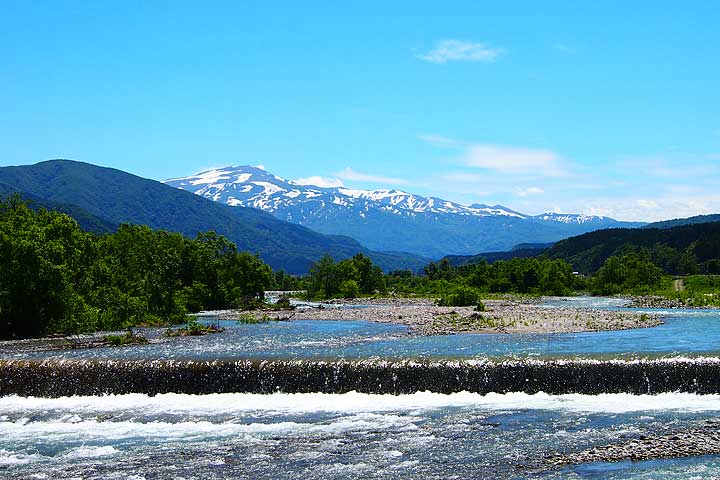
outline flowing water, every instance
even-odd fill
[[[362,359],[375,357],[400,359],[415,358],[562,358],[573,357],[596,358],[655,358],[695,355],[720,356],[720,310],[668,310],[634,309],[638,311],[660,315],[666,323],[654,328],[618,331],[563,334],[467,334],[421,337],[409,335],[406,326],[366,322],[334,321],[295,321],[248,325],[232,321],[220,321],[226,331],[219,334],[188,338],[175,338],[145,346],[116,347],[55,351],[32,351],[26,341],[0,347],[0,358],[45,359],[120,359],[165,360],[174,359],[197,360],[265,358],[284,358],[322,359],[333,358]],[[549,299],[548,306],[569,306],[619,309],[624,302],[616,299],[598,299],[582,297],[570,299]],[[137,329],[150,338],[162,337],[163,329]],[[205,317],[205,321],[214,321],[212,317]]]
[[[199,395],[173,393],[43,397],[0,396],[0,478],[400,478],[720,478],[720,457],[710,456],[640,462],[600,463],[549,469],[542,461],[547,455],[576,451],[652,434],[695,428],[720,417],[720,394],[665,392],[649,395],[618,393],[591,395],[558,392],[554,395],[526,389],[530,392],[485,393],[416,391],[401,395],[366,393],[218,393]],[[386,360],[407,358],[454,368],[466,362],[471,370],[491,362],[557,366],[583,356],[578,365],[652,365],[650,384],[661,381],[662,372],[681,362],[683,370],[700,363],[714,383],[717,360],[693,360],[699,356],[720,356],[720,312],[714,310],[664,311],[665,324],[652,329],[601,333],[549,335],[461,335],[420,338],[409,336],[403,327],[359,322],[299,322],[241,325],[228,322],[225,333],[142,346],[64,351],[42,351],[36,344],[16,342],[0,346],[0,358],[8,360],[53,360],[42,365],[101,365],[108,359],[137,365],[146,360],[167,360],[215,365],[217,359],[246,366],[243,359],[267,358],[301,365],[341,356],[348,365],[390,365]],[[604,308],[620,308],[615,302],[583,299],[573,301]],[[162,373],[154,381],[192,382],[195,377],[162,378]],[[61,384],[63,374],[74,375],[72,368],[50,372]],[[622,381],[623,373],[610,378],[607,382]],[[697,380],[697,370],[682,381]],[[567,305],[565,300],[555,299],[548,302]]]

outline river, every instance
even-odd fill
[[[550,469],[544,462],[545,457],[650,435],[696,428],[720,417],[720,394],[666,391],[648,395],[621,393],[597,394],[525,392],[489,393],[417,391],[401,395],[350,392],[340,393],[218,393],[198,395],[173,393],[43,397],[0,396],[0,475],[4,478],[302,478],[311,479],[358,478],[706,478],[720,475],[720,457],[709,456],[639,462],[597,463]],[[716,310],[673,310],[662,312],[666,324],[652,329],[578,334],[410,336],[402,326],[357,322],[296,322],[243,325],[228,322],[224,333],[141,346],[64,351],[43,351],[14,343],[0,345],[0,359],[87,362],[127,361],[228,362],[265,358],[280,362],[309,362],[342,358],[344,362],[390,362],[400,359],[443,364],[564,361],[605,362],[705,362],[719,355],[720,312]],[[552,299],[546,303],[589,305],[605,308],[622,308],[614,300]]]

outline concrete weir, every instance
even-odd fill
[[[51,361],[11,360],[0,361],[0,396],[11,395],[49,397],[136,393],[154,394],[167,393],[203,394],[232,392],[261,393],[281,392],[292,393],[318,392],[341,393],[352,391],[381,394],[404,394],[422,391],[445,393],[464,391],[483,393],[500,393],[515,392],[560,394],[573,393],[591,394],[612,393],[651,394],[665,392],[720,393],[720,358],[676,358],[652,360],[527,360],[496,362],[467,360],[463,361],[303,360],[177,361],[77,361],[73,360]]]

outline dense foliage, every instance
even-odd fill
[[[450,295],[460,287],[469,287],[481,293],[509,293],[539,295],[559,295],[568,294],[576,289],[584,287],[583,279],[573,274],[571,266],[564,261],[533,258],[515,258],[510,260],[500,260],[491,264],[483,260],[478,263],[454,267],[447,259],[427,265],[423,276],[414,276],[411,272],[401,271],[392,272],[386,277],[388,288],[400,294],[414,293],[428,295]]]
[[[503,260],[490,264],[486,262],[463,266],[456,269],[443,262],[439,264],[430,264],[425,270],[430,279],[443,278],[447,280],[454,280],[478,289],[484,292],[559,295],[567,294],[573,291],[576,282],[571,266],[563,261],[532,258],[517,258],[509,260]]]
[[[600,269],[591,281],[591,293],[599,295],[613,295],[623,293],[631,293],[640,294],[651,293],[657,290],[662,286],[664,278],[663,271],[647,258],[635,253],[631,253],[623,256],[614,256],[609,258]]]
[[[142,226],[122,225],[115,233],[98,236],[83,231],[70,216],[41,209],[35,212],[16,196],[0,203],[0,337],[24,337],[50,333],[68,333],[125,328],[146,323],[164,323],[182,319],[188,311],[234,306],[259,300],[273,283],[272,270],[256,256],[239,251],[227,239],[212,232],[201,234],[193,241],[179,234]]]
[[[700,273],[719,273],[720,263],[720,222],[688,225],[665,229],[650,228],[646,229],[614,229],[602,230],[567,239],[559,242],[544,253],[549,257],[564,260],[573,265],[575,269],[585,274],[592,274],[598,271],[611,256],[623,256],[634,253],[647,258],[669,275],[690,275]]]
[[[361,253],[351,258],[336,263],[328,254],[311,267],[310,274],[306,282],[306,288],[308,297],[316,299],[323,299],[340,297],[347,298],[354,298],[361,295],[385,293],[386,287],[382,270],[373,264],[369,258]]]

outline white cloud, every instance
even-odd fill
[[[418,139],[424,142],[435,146],[446,147],[456,147],[462,145],[462,143],[454,139],[446,137],[440,135],[430,134],[422,134],[417,136]]]
[[[500,48],[491,48],[487,43],[475,43],[449,39],[441,41],[431,50],[417,58],[432,63],[443,64],[449,61],[486,62],[492,62],[505,51]]]
[[[611,198],[585,200],[583,207],[579,210],[585,214],[609,216],[616,219],[635,221],[655,221],[679,218],[684,218],[697,215],[716,213],[720,212],[720,196],[714,195],[699,195],[691,197],[670,195],[657,198],[627,198],[623,199]]]
[[[519,196],[523,197],[531,195],[540,194],[544,193],[544,189],[537,187],[530,187],[528,188],[522,189],[517,191],[516,194]]]
[[[493,170],[507,174],[531,174],[537,176],[568,176],[567,170],[563,168],[561,158],[558,154],[550,150],[498,145],[482,144],[469,145],[463,161],[468,166]]]
[[[338,178],[349,181],[356,181],[394,185],[408,185],[409,181],[402,179],[393,177],[381,176],[358,172],[348,167],[341,171],[334,174]]]
[[[305,185],[316,186],[324,188],[337,188],[345,186],[344,185],[341,179],[336,178],[317,176],[310,176],[310,177],[295,179],[293,182],[300,185]]]

